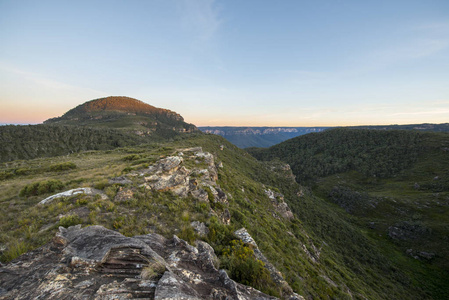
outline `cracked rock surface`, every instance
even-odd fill
[[[276,299],[252,288],[235,282],[229,278],[225,271],[216,269],[214,263],[216,259],[213,249],[209,244],[199,241],[195,247],[176,237],[169,239],[157,234],[150,234],[141,236],[127,237],[101,226],[91,226],[83,228],[78,224],[67,229],[61,227],[51,243],[21,256],[8,264],[0,268],[0,299],[131,299],[135,298],[156,299]],[[149,278],[142,276],[142,271],[155,265],[162,266],[157,273]]]

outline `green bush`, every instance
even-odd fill
[[[22,176],[22,175],[26,175],[30,174],[30,170],[28,169],[20,168],[15,170],[15,175]]]
[[[18,257],[24,253],[28,252],[31,248],[26,242],[17,240],[15,240],[9,244],[5,252],[2,253],[1,258],[0,256],[2,262],[8,262]]]
[[[117,230],[118,229],[122,228],[125,224],[126,223],[125,220],[125,216],[118,216],[118,218],[117,216],[113,222],[113,228]]]
[[[65,227],[66,228],[82,223],[82,221],[80,217],[76,215],[69,215],[62,217],[59,221],[59,226]]]
[[[272,295],[279,296],[279,294],[274,287],[276,286],[271,277],[263,262],[255,258],[254,252],[250,246],[245,244],[239,240],[233,240],[230,245],[223,252],[222,264],[228,271],[230,277],[240,283],[251,286],[262,291],[269,293]]]
[[[190,244],[193,244],[194,242],[197,238],[197,236],[192,227],[188,224],[189,225],[183,225],[181,231],[178,237],[186,241]]]
[[[142,156],[137,154],[131,154],[129,155],[128,155],[122,158],[122,160],[127,161],[134,161],[142,158]]]
[[[23,188],[22,189],[19,194],[21,196],[35,196],[44,194],[54,192],[63,188],[64,185],[61,181],[57,180],[51,179],[45,181],[37,182],[30,184],[27,185]]]
[[[48,170],[51,171],[57,172],[61,171],[72,170],[70,169],[75,169],[78,167],[72,162],[65,162],[63,163],[55,164],[48,167]]]
[[[0,172],[0,180],[5,180],[13,177],[15,175],[12,172],[8,171],[4,171]]]

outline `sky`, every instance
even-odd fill
[[[181,114],[187,122],[200,126],[326,126],[437,123],[449,123],[449,1],[419,0],[356,1],[334,0],[162,0],[50,1],[0,0],[0,124],[34,124],[63,114],[68,110],[89,100],[109,96],[129,96],[155,106],[172,110]]]

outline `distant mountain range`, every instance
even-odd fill
[[[294,137],[314,132],[320,132],[325,130],[330,127],[198,127],[201,131],[222,136],[235,145],[241,148],[256,147],[269,147]]]
[[[197,127],[203,132],[222,136],[235,145],[241,148],[258,147],[264,148],[272,146],[292,138],[310,133],[322,132],[323,131],[334,127],[216,127],[204,126],[202,127]],[[392,125],[351,126],[346,128],[359,129],[390,130],[415,130],[422,131],[445,132],[449,132],[449,123],[437,124],[424,123],[424,124]]]

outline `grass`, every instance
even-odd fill
[[[225,262],[234,256],[228,250],[237,243],[233,232],[243,226],[248,230],[266,257],[278,268],[295,291],[305,296],[316,299],[344,299],[348,297],[378,299],[384,298],[399,299],[404,295],[409,295],[413,298],[427,298],[429,291],[419,291],[417,280],[422,278],[412,272],[428,271],[395,248],[378,243],[372,232],[360,230],[356,221],[327,202],[315,196],[306,188],[300,186],[284,173],[271,171],[266,164],[256,161],[253,157],[217,136],[207,135],[192,135],[186,138],[176,138],[172,141],[105,151],[92,151],[57,157],[12,162],[4,166],[0,171],[26,167],[29,173],[0,180],[0,212],[3,217],[0,221],[0,246],[5,245],[7,250],[2,253],[1,260],[5,262],[15,258],[21,253],[42,245],[51,240],[59,226],[99,224],[129,236],[156,232],[170,238],[174,233],[192,244],[197,238],[209,242],[233,277],[242,281],[253,278],[232,270],[232,264]],[[200,146],[214,155],[216,163],[222,162],[224,167],[219,169],[219,185],[228,196],[228,205],[218,205],[196,201],[193,197],[179,198],[168,192],[156,192],[140,187],[142,180],[135,176],[131,185],[123,187],[109,183],[108,179],[122,175],[125,168],[137,169],[158,159],[176,153],[177,149]],[[68,189],[87,186],[100,188],[109,196],[109,200],[83,195],[60,199],[43,206],[36,206],[38,202],[51,194],[19,196],[19,191],[28,185],[46,180],[59,180]],[[292,221],[277,216],[274,207],[263,191],[268,188],[283,193],[286,201],[296,215]],[[193,221],[205,222],[209,229],[209,235],[203,238],[196,235],[189,224]],[[123,202],[115,202],[114,197],[119,189],[133,188],[133,198]],[[211,208],[219,215],[225,208],[231,212],[231,225],[225,225],[211,213]],[[77,168],[63,171],[49,171],[49,166],[63,164],[71,161]],[[281,295],[285,291],[266,280],[265,291],[273,295]],[[185,156],[184,166],[188,168],[204,168],[204,162],[196,162]],[[88,208],[87,215],[74,217],[74,210]],[[159,273],[156,267],[150,267],[147,275],[149,279]],[[317,257],[314,262],[304,248]],[[296,195],[301,188],[305,191],[303,196]],[[387,251],[394,249],[394,255]],[[431,278],[431,273],[425,274]]]
[[[140,277],[144,280],[154,280],[162,276],[165,271],[166,268],[164,264],[160,262],[156,261],[152,262],[148,262],[148,265],[143,268]]]

